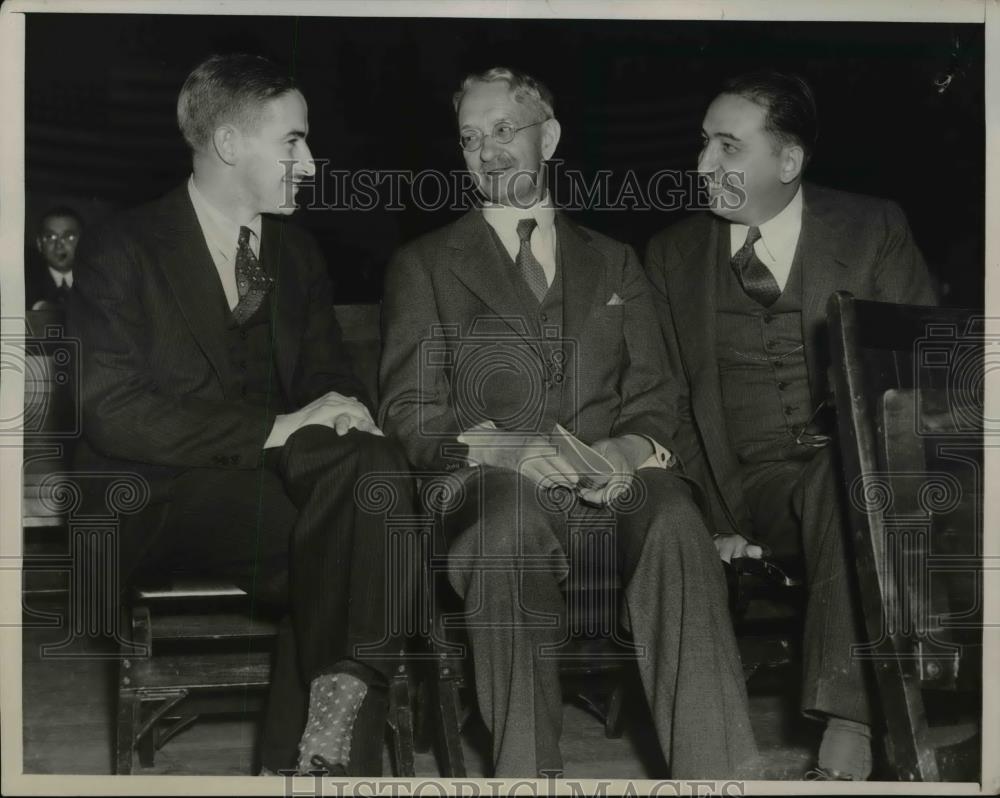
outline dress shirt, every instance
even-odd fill
[[[521,208],[489,203],[484,204],[483,209],[484,218],[495,231],[512,260],[516,261],[521,244],[517,229],[518,221],[527,218],[534,218],[537,223],[530,240],[531,251],[543,269],[548,286],[551,287],[555,277],[556,265],[556,246],[555,211],[547,194],[542,200],[527,208]]]
[[[62,287],[64,283],[68,289],[73,287],[73,276],[72,271],[66,272],[61,272],[48,266],[49,271],[54,283],[58,287]]]
[[[192,175],[187,183],[190,198],[223,287],[230,310],[237,306],[239,299],[235,273],[235,259],[241,226],[212,205],[197,188]],[[261,231],[261,217],[259,213],[246,226],[251,230],[250,247],[256,257],[259,252],[259,243]]]
[[[788,281],[801,229],[802,202],[802,189],[801,184],[792,200],[776,215],[758,227],[762,237],[754,244],[754,251],[758,258],[771,272],[782,292]],[[735,255],[743,246],[746,241],[749,229],[747,225],[732,223],[730,227],[731,256]]]

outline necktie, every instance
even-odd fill
[[[731,265],[744,291],[749,297],[765,307],[769,307],[781,296],[781,291],[771,271],[759,260],[754,251],[754,243],[762,237],[758,227],[750,227],[744,244],[741,248],[731,259]]]
[[[264,272],[250,246],[251,229],[241,225],[235,260],[235,272],[239,301],[233,312],[233,317],[237,324],[244,324],[259,308],[267,294],[272,281]]]
[[[531,235],[538,222],[533,218],[526,218],[518,221],[517,232],[520,239],[520,246],[515,263],[530,289],[540,303],[549,289],[543,268],[532,252],[530,246]]]

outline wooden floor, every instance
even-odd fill
[[[107,642],[83,639],[56,657],[42,654],[42,647],[62,641],[66,636],[62,628],[30,628],[39,622],[27,616],[23,644],[23,698],[24,772],[38,774],[111,774],[112,764],[116,661],[100,658],[115,653]],[[627,707],[626,733],[621,739],[608,740],[598,719],[570,702],[565,707],[562,744],[567,778],[662,778],[664,774],[656,743],[642,704]],[[814,723],[802,718],[796,709],[798,676],[790,666],[757,674],[750,682],[753,726],[766,763],[760,778],[799,779],[811,765],[819,730]],[[256,725],[252,717],[201,720],[168,742],[157,755],[155,767],[139,772],[151,774],[251,775]],[[486,776],[487,737],[475,716],[463,735],[470,778]],[[416,775],[432,777],[440,775],[432,753],[417,754]],[[58,605],[32,597],[29,606],[36,610],[59,610]],[[384,773],[392,773],[387,762]]]

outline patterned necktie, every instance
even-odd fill
[[[267,294],[272,281],[264,272],[250,246],[251,229],[241,225],[235,261],[235,272],[239,301],[233,312],[233,318],[237,324],[242,325],[258,310]]]
[[[531,251],[530,242],[531,235],[538,222],[533,218],[526,218],[518,221],[517,232],[520,239],[520,246],[515,262],[527,284],[540,303],[548,291],[548,283],[542,266]]]
[[[771,271],[759,260],[754,251],[754,243],[762,237],[758,227],[750,227],[744,244],[731,259],[731,265],[744,291],[749,297],[765,307],[770,307],[781,296],[781,291]]]

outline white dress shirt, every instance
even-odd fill
[[[556,247],[555,210],[547,195],[531,207],[524,208],[488,203],[483,205],[483,214],[486,221],[494,229],[512,260],[516,261],[521,244],[517,229],[518,221],[527,218],[534,218],[537,223],[530,239],[530,246],[532,253],[543,268],[548,287],[551,287],[555,277],[556,265]]]
[[[801,229],[802,213],[802,189],[801,184],[792,200],[778,214],[759,226],[761,236],[754,245],[754,251],[758,258],[771,272],[779,287],[783,292],[789,277]],[[749,229],[746,225],[731,223],[730,231],[731,256],[735,255],[745,244]]]
[[[235,259],[241,226],[212,205],[197,188],[192,175],[187,183],[190,198],[223,287],[228,304],[231,310],[237,306],[239,299],[235,273]],[[259,244],[261,229],[261,217],[258,213],[246,226],[251,229],[250,246],[255,256],[259,256]]]
[[[54,283],[58,287],[62,287],[64,283],[68,289],[73,287],[73,276],[72,271],[66,272],[61,272],[48,266],[49,271]]]

